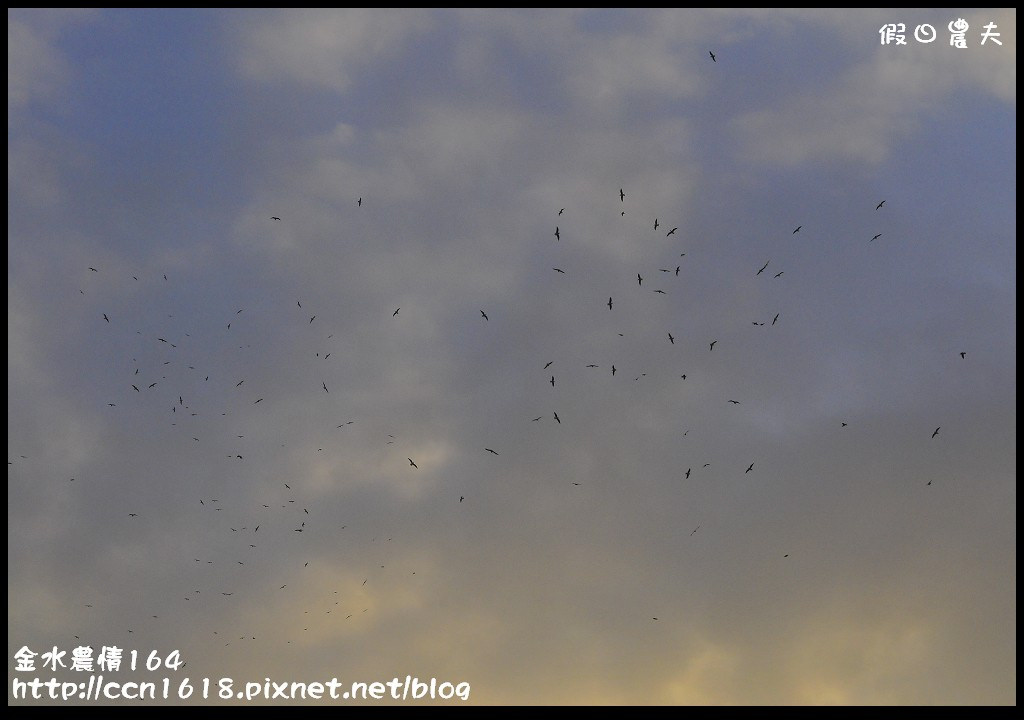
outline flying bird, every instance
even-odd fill
[[[657,230],[659,226],[659,223],[658,218],[656,218],[654,224],[654,230]]]
[[[325,381],[322,381],[323,387],[325,391],[329,393]]]
[[[877,239],[877,238],[881,236],[881,233],[877,234],[870,240],[873,241]]]
[[[559,416],[558,417],[557,412],[554,412],[554,418],[560,425],[561,423]]]
[[[312,323],[316,316],[315,315],[311,317],[309,321],[310,325]]]
[[[964,359],[966,354],[965,352],[961,352],[960,355],[962,359]]]
[[[357,202],[357,206],[360,206],[361,208],[362,199],[361,197],[360,197]]]
[[[393,314],[393,317],[397,315],[400,309],[401,308],[399,308],[395,310]]]
[[[141,392],[139,388],[136,385],[132,384],[133,390],[134,388],[137,392]]]
[[[612,364],[611,371],[612,375],[614,376],[617,371],[616,367],[613,365]]]
[[[411,458],[406,458],[408,459],[411,466],[418,469],[418,465],[416,465],[414,461],[413,462]]]
[[[780,314],[776,314],[773,319],[772,324],[773,325],[775,324]]]
[[[484,319],[489,321],[489,318],[486,313],[482,310],[481,309],[481,314]]]
[[[104,312],[103,316],[104,320],[108,322],[108,323],[110,322],[108,317]]]
[[[668,337],[670,341],[671,344],[674,344],[674,338],[671,333],[668,333]]]
[[[714,345],[717,343],[717,340],[710,342],[710,351],[714,351],[713,350]]]
[[[559,228],[560,227],[556,226],[556,230],[554,234],[555,234],[556,240],[560,240],[560,233]]]
[[[713,61],[713,62],[717,62],[715,54],[713,52],[709,51],[709,54]]]
[[[883,200],[877,205],[875,209],[879,209],[884,205],[885,201],[886,200]]]
[[[559,216],[564,213],[565,208],[563,208],[559,210],[558,214]]]
[[[763,271],[763,270],[767,268],[768,264],[770,264],[770,260],[767,262],[766,262],[764,266],[758,271],[756,275],[760,275]]]
[[[609,308],[611,310],[613,306],[612,298],[610,296],[607,305]]]
[[[280,217],[272,216],[271,219],[273,220],[280,221],[281,219]]]
[[[729,403],[736,404],[742,404],[738,401],[732,400],[728,400]]]
[[[937,435],[939,431],[941,426],[936,428],[931,437],[933,438]]]
[[[544,367],[544,369],[546,369],[555,361],[549,361]]]
[[[803,225],[799,226],[793,231],[793,235],[794,234],[799,231],[802,227],[802,226]]]
[[[685,478],[688,479],[690,475],[691,471],[691,468],[688,468],[685,474]]]
[[[750,465],[745,472],[746,475],[746,473],[751,471],[753,467],[754,463],[751,463]]]
[[[552,269],[556,271],[557,272],[563,274],[565,274],[565,271],[562,269],[556,267]]]
[[[642,282],[643,280],[642,276],[638,273],[638,285],[642,286]]]
[[[99,271],[95,268],[91,267],[88,268],[90,271],[97,272]]]
[[[669,231],[666,236],[667,237],[673,235],[678,229],[678,227],[675,227]]]
[[[624,201],[624,193],[623,189],[620,188],[620,201]]]
[[[779,271],[774,277],[774,278],[778,278],[782,276],[784,272],[785,271]]]
[[[485,448],[485,450],[493,454],[498,455],[499,455],[497,452],[489,448]]]
[[[555,384],[554,376],[551,376],[550,383],[552,386],[553,388]]]

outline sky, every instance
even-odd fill
[[[211,681],[210,697],[165,702],[222,704],[216,683],[387,681],[408,676],[468,688],[467,699],[426,697],[413,704],[941,705],[1016,704],[1016,11],[1011,9],[758,10],[376,10],[8,9],[8,700],[14,703],[13,680]],[[184,667],[93,672],[71,669],[75,647],[179,655]],[[883,44],[880,27],[904,22],[906,44]],[[14,669],[20,648],[39,653],[34,673]],[[951,46],[949,23],[966,20],[966,48]],[[914,38],[923,23],[937,29],[934,43]],[[55,647],[67,668],[42,665]],[[1002,44],[981,37],[990,22]],[[287,704],[258,696],[241,704]]]

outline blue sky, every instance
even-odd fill
[[[472,684],[471,702],[498,704],[1015,704],[1016,87],[1015,10],[8,10],[8,293],[9,651],[87,645],[182,651],[192,677],[373,680],[412,675]],[[908,46],[881,46],[878,29],[891,21],[909,25]],[[968,20],[967,49],[949,47],[947,22]],[[935,44],[916,43],[911,29],[925,22],[940,30]],[[979,42],[986,23],[997,23],[1003,46]]]

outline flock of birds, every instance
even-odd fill
[[[226,367],[206,368],[188,354],[192,351],[190,333],[184,333],[173,342],[162,335],[171,336],[169,329],[158,331],[134,331],[145,346],[138,355],[146,358],[149,364],[131,358],[129,377],[123,380],[124,392],[105,403],[108,408],[120,408],[133,402],[133,395],[153,404],[148,410],[160,412],[171,427],[187,433],[192,442],[203,445],[205,441],[198,427],[212,427],[198,419],[234,417],[241,414],[244,403],[251,409],[265,401],[265,393],[246,384],[247,377],[232,377]],[[193,565],[204,568],[229,566],[248,567],[258,565],[259,552],[270,527],[286,528],[293,533],[310,535],[319,530],[321,519],[309,509],[316,504],[282,480],[278,489],[265,488],[262,494],[269,502],[242,509],[237,503],[210,496],[193,498],[196,512],[226,515],[232,519],[220,522],[225,547],[206,556],[192,558]],[[204,596],[235,597],[239,592],[233,585],[239,574],[221,571],[182,576],[182,590],[176,601],[196,606]],[[244,463],[245,434],[235,434],[228,442],[220,432],[215,443],[224,458]],[[360,613],[368,613],[369,607],[350,607],[341,613],[336,609],[344,600],[339,589],[331,592],[325,614],[335,613],[345,621]],[[124,313],[108,307],[100,316],[104,326],[119,327]],[[294,319],[297,324],[310,328],[320,315],[304,310],[300,298],[295,306],[304,312]],[[219,341],[227,349],[232,325],[245,308],[239,308],[231,320],[225,322]],[[231,393],[237,391],[236,397],[219,408],[212,407],[204,398],[225,396],[225,387]],[[669,277],[680,277],[684,260],[657,269]],[[773,261],[769,259],[751,268],[754,278],[764,274]],[[547,372],[555,361],[550,360],[542,367],[550,387],[556,387],[556,375]],[[556,220],[554,242],[562,242],[565,220]],[[781,313],[775,313],[770,322],[752,320],[753,325],[773,327],[779,322]],[[296,587],[297,583],[281,582],[282,577],[270,581],[280,591]],[[757,461],[748,458],[742,475],[756,472]],[[133,523],[145,519],[145,513],[134,509],[127,516]],[[708,336],[705,340],[708,352],[714,352],[720,339]],[[605,304],[609,312],[616,313],[616,297],[610,293]],[[560,425],[564,422],[557,409],[549,408],[551,421]],[[410,470],[420,470],[420,463],[402,452]],[[654,232],[664,231],[660,217],[652,219]],[[491,318],[485,309],[479,309],[479,321],[490,322]],[[667,331],[667,342],[674,347],[680,338]],[[675,225],[665,232],[664,238],[672,238],[680,228]],[[619,204],[624,206],[627,196],[623,187],[618,192]],[[326,379],[320,379],[320,387],[325,394],[331,394]],[[687,467],[680,477],[688,481],[695,467]],[[637,287],[644,288],[645,276],[636,272]],[[327,360],[332,353],[316,351],[317,359]],[[463,504],[468,497],[464,489],[458,496],[457,504]],[[614,363],[608,369],[613,378],[621,371]],[[348,419],[334,429],[342,429],[357,422]],[[334,523],[339,531],[348,526],[332,519],[323,521]],[[775,280],[783,278],[784,270],[768,274]],[[271,215],[271,223],[286,223],[281,216]],[[334,337],[329,334],[315,339],[325,344]],[[81,606],[92,610],[98,601],[93,599]],[[236,640],[257,640],[255,634],[246,634]],[[498,457],[502,454],[490,447],[481,450]],[[567,273],[566,267],[552,267],[560,276]],[[689,534],[695,535],[704,525],[699,522]],[[89,266],[89,272],[100,276],[100,268]],[[729,398],[727,403],[739,406],[742,401]],[[557,210],[557,217],[561,219],[566,211],[564,207]],[[654,293],[666,294],[664,288],[651,288]],[[309,568],[310,560],[302,559],[302,569]],[[394,435],[389,435],[388,445],[397,444]],[[278,531],[274,536],[276,542],[285,542]],[[402,307],[397,307],[390,315],[397,318]],[[368,573],[361,583],[363,587],[372,578]],[[879,212],[885,204],[883,199],[874,208]],[[582,487],[583,483],[570,480],[572,487]],[[879,240],[883,233],[876,233],[869,241]],[[935,438],[942,427],[936,427],[930,437]],[[798,234],[803,226],[798,224],[791,234]],[[240,393],[250,393],[244,401],[237,397]],[[237,639],[224,637],[226,646]],[[363,198],[359,197],[355,206],[362,208]],[[158,387],[163,394],[147,394]],[[540,422],[543,414],[532,418],[531,422]],[[586,368],[597,369],[599,365],[591,362]],[[712,62],[718,62],[715,54],[709,51]],[[216,391],[202,386],[218,385]],[[139,282],[139,277],[131,275],[132,281]],[[687,257],[685,252],[679,252],[679,258]],[[167,275],[163,274],[163,282],[169,282]],[[645,374],[640,373],[633,379],[638,380]],[[791,554],[779,553],[786,559]],[[126,633],[135,633],[129,626]],[[700,470],[710,466],[705,462]],[[966,352],[959,352],[964,360]]]

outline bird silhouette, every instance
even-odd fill
[[[668,333],[668,339],[670,340],[670,344],[674,344],[674,338],[671,333]]]
[[[713,348],[714,346],[717,342],[717,340],[710,342],[710,350],[713,351]]]
[[[281,219],[280,217],[272,216],[271,219],[276,221],[280,221]]]
[[[886,200],[883,200],[877,205],[875,209],[879,209],[884,205],[885,201]]]
[[[410,458],[407,458],[411,466],[418,469],[418,465]]]
[[[482,310],[481,309],[481,314],[484,319],[489,321],[489,318],[486,313]]]
[[[780,314],[776,314],[773,319],[772,323],[770,324],[774,325],[779,317]]]
[[[617,370],[615,366],[613,365],[612,364],[611,371],[611,372],[613,376],[616,374]]]
[[[673,235],[678,229],[678,227],[675,227],[669,231],[666,236],[667,237]]]
[[[560,227],[556,226],[556,230],[554,234],[555,234],[556,240],[560,240],[560,233],[559,228]]]
[[[104,320],[109,323],[110,322],[108,317],[104,312],[103,316]]]
[[[612,309],[613,305],[612,299],[610,296],[607,305],[609,309]]]
[[[624,193],[623,189],[620,188],[620,201],[624,201]]]
[[[553,388],[555,384],[555,381],[554,376],[551,376],[550,383],[552,386]]]
[[[485,448],[485,450],[493,454],[498,455],[500,454],[489,448]]]
[[[803,225],[799,226],[793,231],[793,235],[794,234],[799,231],[802,227],[802,226]]]
[[[876,240],[879,237],[881,237],[881,233],[877,234],[870,240],[872,241]]]
[[[962,359],[965,358],[966,353],[965,352],[961,352],[960,355]]]
[[[560,425],[561,423],[559,416],[558,417],[557,412],[554,412],[553,414],[554,416],[554,418]]]
[[[362,199],[361,197],[360,197],[357,202],[357,206],[360,206],[361,208]]]
[[[688,479],[690,475],[691,471],[691,468],[688,468],[685,474],[685,478]]]
[[[565,208],[563,208],[559,210],[558,214],[559,216],[564,213]]]
[[[938,433],[941,427],[941,426],[936,428],[931,437],[934,438]]]
[[[562,269],[556,267],[552,269],[556,271],[557,272],[563,274],[565,274],[565,271]]]
[[[742,404],[738,401],[732,400],[728,400],[729,403],[736,404]]]
[[[782,276],[784,272],[785,271],[779,271],[774,277],[774,278],[778,278]]]
[[[638,280],[638,285],[641,286],[642,286],[643,279],[641,275],[639,273],[637,274]]]
[[[756,275],[760,275],[767,267],[769,263],[770,265],[770,260],[756,273]]]
[[[544,367],[544,369],[546,369],[555,361],[549,361]]]
[[[715,54],[713,52],[709,51],[709,55],[710,55],[713,61],[713,62],[717,62]]]
[[[751,463],[750,465],[745,472],[745,474],[751,471],[753,467],[754,463]]]
[[[400,309],[401,308],[399,308],[395,310],[393,314],[393,317],[397,315]]]
[[[659,222],[658,218],[656,218],[654,224],[654,230],[657,230],[659,226]]]

